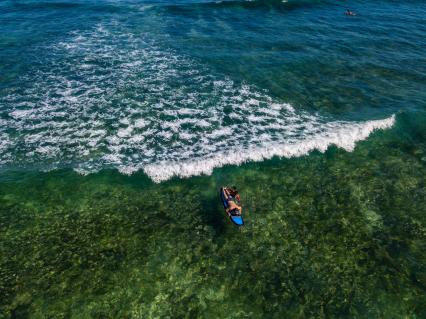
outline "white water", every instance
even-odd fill
[[[122,30],[108,31],[108,26],[100,26],[95,30],[71,34],[64,41],[46,49],[51,51],[48,60],[21,80],[26,84],[25,89],[15,88],[6,96],[0,97],[1,110],[6,110],[8,117],[0,123],[0,166],[31,165],[51,168],[72,167],[78,172],[86,174],[112,166],[127,175],[141,169],[157,183],[175,176],[184,177],[211,173],[214,168],[229,164],[238,165],[248,161],[261,161],[275,156],[286,157],[302,156],[315,149],[323,152],[332,144],[352,152],[356,142],[365,139],[375,130],[391,127],[395,120],[394,116],[386,119],[356,123],[332,120],[297,110],[288,104],[273,99],[268,93],[248,84],[235,83],[225,76],[212,75],[212,71],[200,64],[156,44],[143,36],[135,36]]]
[[[325,130],[319,134],[292,142],[271,142],[267,141],[262,143],[258,146],[249,146],[246,148],[236,147],[231,150],[227,150],[222,153],[218,153],[202,158],[197,158],[189,160],[164,162],[146,165],[143,169],[146,174],[156,182],[160,182],[169,179],[174,176],[183,177],[187,177],[204,174],[211,174],[214,168],[226,165],[238,165],[250,161],[262,161],[276,156],[290,158],[305,155],[314,150],[325,152],[330,145],[335,145],[349,151],[353,150],[357,141],[364,140],[375,130],[389,128],[394,124],[395,116],[383,120],[369,121],[361,123],[351,123],[337,122],[327,123]],[[138,169],[137,166],[129,166],[119,169],[124,173],[130,173]]]

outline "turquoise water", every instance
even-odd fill
[[[426,192],[426,89],[426,8],[421,1],[359,1],[355,3],[333,1],[74,1],[25,1],[0,2],[0,273],[0,317],[9,318],[365,318],[426,318]],[[228,223],[218,197],[219,186],[236,184],[241,190],[246,226],[239,230]],[[353,17],[343,15],[347,7],[359,14]]]

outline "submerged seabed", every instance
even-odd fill
[[[346,18],[341,1],[224,1],[46,0],[0,1],[0,318],[426,318],[426,62],[426,13],[423,1],[361,0],[351,5],[360,15]],[[236,185],[241,189],[246,225],[239,229],[229,223],[218,198],[219,186]]]
[[[376,133],[368,140],[360,143],[352,154],[338,148],[291,160],[274,159],[263,163],[217,169],[211,175],[156,184],[141,174],[128,177],[113,170],[83,177],[69,170],[46,173],[9,173],[0,183],[1,307],[3,317],[13,317],[174,318],[319,318],[323,317],[392,318],[423,318],[426,314],[426,198],[425,194],[426,176],[425,114],[400,114],[395,128]],[[247,225],[239,230],[227,222],[218,198],[218,188],[224,184],[235,184],[241,187]]]

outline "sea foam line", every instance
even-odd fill
[[[300,157],[309,153],[314,150],[325,152],[331,144],[349,151],[353,151],[357,142],[366,139],[370,134],[376,130],[391,128],[395,122],[395,114],[390,117],[382,120],[374,120],[361,123],[343,123],[336,131],[328,130],[319,135],[312,138],[300,141],[293,144],[283,143],[267,144],[260,146],[244,149],[237,149],[220,154],[216,154],[208,158],[189,160],[181,162],[177,162],[173,161],[146,165],[142,170],[155,182],[161,182],[169,179],[175,176],[185,178],[197,175],[212,174],[214,168],[221,167],[228,165],[240,165],[250,161],[257,162],[266,160],[276,156],[284,158]],[[121,167],[120,172],[129,174],[134,171],[131,167]]]

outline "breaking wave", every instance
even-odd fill
[[[146,36],[131,33],[117,25],[98,25],[95,30],[74,33],[52,47],[47,59],[19,82],[24,86],[12,88],[5,94],[0,94],[0,166],[26,165],[48,169],[70,167],[83,174],[95,172],[105,168],[116,168],[127,175],[142,169],[156,183],[175,176],[182,177],[211,173],[214,168],[230,164],[237,165],[249,161],[261,161],[275,156],[290,157],[305,155],[315,149],[324,152],[331,144],[352,151],[356,142],[367,138],[374,130],[387,128],[393,125],[395,118],[362,122],[334,121],[325,117],[295,110],[291,105],[273,98],[266,92],[246,83],[237,83],[225,76],[217,75],[201,64],[155,43]]]
[[[386,119],[353,124],[344,122],[328,123],[322,132],[309,138],[299,140],[301,141],[279,143],[267,142],[260,146],[249,146],[245,149],[237,148],[218,154],[213,154],[205,158],[179,162],[166,162],[155,164],[149,164],[144,168],[144,172],[156,182],[167,180],[174,176],[183,177],[189,177],[194,175],[211,174],[214,168],[226,165],[238,165],[250,161],[262,161],[276,156],[290,158],[305,155],[314,150],[325,152],[330,145],[335,145],[349,151],[353,150],[356,142],[365,139],[375,130],[389,128],[394,124],[395,116]],[[123,172],[132,172],[135,167],[123,168]]]

